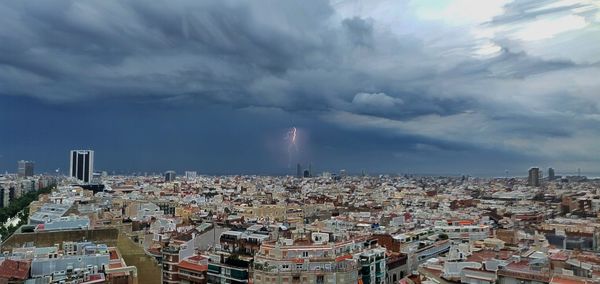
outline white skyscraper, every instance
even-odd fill
[[[185,174],[187,180],[191,180],[196,179],[197,175],[197,172],[195,171],[186,171]]]
[[[94,169],[94,150],[72,150],[70,153],[70,176],[75,178],[88,184],[91,180]]]

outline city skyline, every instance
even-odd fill
[[[211,284],[215,283],[262,284],[600,284],[600,40],[600,0],[253,0],[130,0],[0,1],[0,264],[0,283]]]
[[[535,165],[574,173],[578,167],[589,173],[600,172],[598,109],[600,46],[599,5],[593,1],[498,1],[477,1],[318,1],[304,4],[252,2],[248,3],[183,1],[176,3],[115,2],[3,3],[0,16],[7,22],[0,27],[0,40],[7,43],[0,54],[0,120],[6,133],[0,141],[0,171],[13,171],[15,160],[35,160],[39,172],[52,172],[59,167],[65,173],[64,151],[89,147],[103,154],[96,163],[99,169],[127,171],[192,170],[207,173],[236,173],[293,174],[295,163],[312,163],[320,170],[383,173],[445,173],[502,176],[506,169],[515,174]],[[292,161],[286,136],[291,128],[298,130],[297,153]]]
[[[133,175],[150,175],[159,176],[163,175],[170,181],[175,180],[166,176],[170,174],[181,174],[188,179],[190,174],[194,176],[198,173],[195,169],[186,168],[175,170],[171,168],[167,170],[160,170],[142,171],[134,170],[94,169],[94,150],[89,149],[87,150],[71,150],[69,156],[69,166],[68,173],[62,173],[59,168],[51,172],[43,172],[42,174],[68,174],[68,176],[79,179],[83,182],[89,182],[94,173],[100,174]],[[504,169],[504,175],[497,174],[491,175],[474,175],[467,173],[456,173],[448,172],[442,173],[396,172],[369,172],[364,169],[359,172],[348,172],[352,175],[386,174],[397,175],[434,176],[468,176],[488,178],[493,177],[499,178],[504,177],[517,178],[528,177],[530,184],[531,180],[532,170],[537,170],[536,179],[541,179],[544,175],[544,170],[536,166],[529,168],[529,171],[518,170],[514,173]],[[312,162],[308,162],[305,166],[298,162],[294,168],[294,172],[289,168],[283,172],[263,173],[249,172],[227,173],[204,172],[200,175],[214,176],[223,175],[251,175],[266,176],[270,175],[277,176],[314,177],[320,176],[323,174],[338,174],[337,172],[346,174],[346,168],[328,169],[316,170],[312,168]],[[30,161],[21,160],[17,162],[17,169],[16,173],[20,176],[32,176],[34,162]],[[593,179],[599,178],[595,172],[585,172],[579,168],[574,171],[558,171],[558,177],[565,176],[585,176],[589,175]],[[91,155],[91,160],[89,161],[90,167],[85,170],[87,174],[80,174],[79,172],[85,169],[77,169],[78,161],[72,159],[76,159],[81,155]],[[547,178],[553,180],[557,172],[551,166],[546,169]],[[25,170],[26,165],[31,169]]]

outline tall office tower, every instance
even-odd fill
[[[18,161],[18,176],[21,177],[30,177],[34,175],[34,162],[21,160],[22,161]]]
[[[79,180],[85,183],[89,183],[91,181],[94,168],[94,150],[72,150],[70,153],[70,177],[74,177]]]
[[[302,168],[300,163],[298,163],[297,166],[296,173],[296,177],[299,178],[303,177],[303,173]]]
[[[539,187],[540,185],[540,173],[539,168],[535,167],[531,168],[530,167],[528,174],[528,185],[530,186]]]
[[[195,171],[186,171],[185,174],[185,176],[187,180],[191,180],[196,179],[197,175],[197,172]]]
[[[557,177],[555,177],[555,172],[553,168],[549,168],[548,171],[548,180],[553,180]]]
[[[176,176],[176,172],[174,171],[166,171],[164,175],[165,176],[165,180],[166,182],[170,182],[175,181]]]

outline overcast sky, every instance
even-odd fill
[[[316,171],[346,169],[351,172],[504,175],[505,169],[515,175],[524,175],[529,166],[554,167],[559,172],[600,172],[600,2],[595,0],[526,0],[386,1],[382,0],[288,1],[2,1],[0,10],[0,170],[15,171],[17,159],[36,160],[38,171],[67,170],[69,149],[90,148],[96,150],[96,169],[130,171],[196,170],[202,173],[293,173],[297,162],[307,165],[311,161]],[[292,127],[297,127],[297,145],[291,147],[287,134]]]

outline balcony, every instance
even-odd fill
[[[221,267],[217,266],[213,264],[208,264],[208,271],[209,273],[220,274],[221,272]]]
[[[532,281],[545,282],[549,282],[550,280],[550,276],[546,274],[534,271],[516,271],[504,269],[500,269],[497,273],[499,277],[500,276],[508,277],[516,279],[524,279]]]
[[[300,268],[279,269],[274,266],[266,266],[258,264],[254,264],[254,271],[259,272],[265,273],[282,274],[288,274],[293,276],[297,276],[303,273],[312,273],[316,274],[321,273],[344,272],[354,271],[358,271],[360,267],[357,265],[351,264],[353,265],[340,265],[337,267],[316,269]]]
[[[231,278],[242,280],[248,279],[249,275],[248,271],[238,270],[232,269],[230,275]]]

